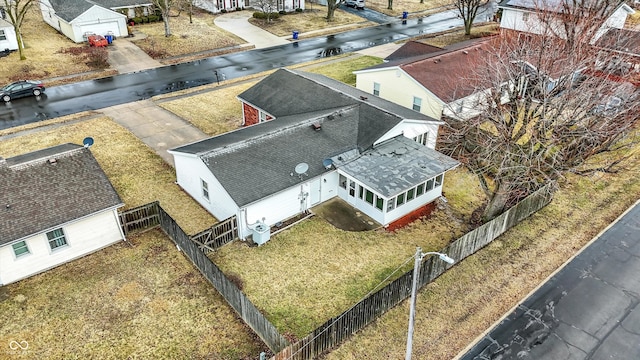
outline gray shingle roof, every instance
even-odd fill
[[[122,202],[109,180],[89,150],[79,145],[71,144],[65,144],[9,158],[0,162],[0,235],[0,246],[11,242],[58,226],[81,217],[114,207],[121,206]],[[51,163],[47,160],[56,158],[56,163]]]
[[[407,119],[437,121],[428,116],[373,95],[346,84],[322,75],[287,69],[280,69],[238,96],[242,100],[268,112],[276,117],[288,115],[302,114],[325,109],[357,104],[367,104],[394,115]]]
[[[121,0],[49,0],[53,9],[55,10],[56,15],[68,22],[70,22],[95,5],[108,9],[132,6],[147,6],[153,3],[149,1]]]
[[[388,198],[396,195],[406,190],[459,165],[458,161],[403,136],[399,135],[376,146],[354,160],[341,164],[335,164],[339,169],[359,180],[376,192]]]
[[[326,116],[335,113],[325,111],[322,116],[315,115],[303,117],[295,115],[245,128],[173,150],[179,152],[192,152],[197,150],[202,160],[221,183],[238,206],[243,206],[288,188],[302,181],[294,172],[296,165],[303,162],[310,166],[303,180],[315,177],[327,171],[323,165],[323,160],[357,147],[358,122],[360,109],[356,106],[342,108],[342,116],[334,115],[331,120]],[[322,124],[320,130],[316,130],[311,126],[315,121]],[[207,146],[210,151],[206,152]]]
[[[238,206],[244,206],[329,171],[322,165],[324,160],[349,151],[361,154],[370,149],[375,141],[405,119],[436,121],[427,116],[381,99],[320,75],[279,70],[241,94],[239,98],[275,115],[277,119],[244,128],[177,148],[170,151],[198,155],[226,190]],[[296,165],[303,162],[310,166],[306,174],[302,179],[294,173]],[[321,124],[320,131],[313,128],[313,123]],[[359,99],[360,94],[367,100]]]

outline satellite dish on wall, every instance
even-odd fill
[[[93,145],[94,141],[95,140],[91,137],[87,137],[83,140],[83,144],[85,148],[88,148]]]
[[[305,174],[307,171],[309,167],[307,163],[300,163],[295,166],[295,172],[299,175]]]

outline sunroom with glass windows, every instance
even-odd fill
[[[459,165],[458,161],[403,136],[398,136],[384,142],[361,154],[353,157],[343,154],[332,158],[339,174],[338,187],[338,196],[383,225],[387,225],[396,220],[434,201],[442,195],[442,186],[445,172],[453,169]]]

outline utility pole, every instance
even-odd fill
[[[412,286],[410,305],[409,323],[408,327],[407,344],[405,360],[411,360],[412,354],[412,341],[414,329],[416,298],[417,287],[418,279],[420,271],[420,267],[423,256],[421,248],[417,246],[417,250],[415,254],[414,269],[413,273]]]
[[[412,341],[414,329],[415,313],[418,281],[422,259],[427,255],[438,255],[439,259],[449,264],[454,264],[455,260],[443,253],[435,252],[429,252],[423,253],[420,247],[416,249],[413,275],[412,284],[412,290],[410,304],[410,310],[408,330],[406,355],[405,360],[411,360],[412,354]]]

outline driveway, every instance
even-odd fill
[[[342,10],[361,17],[365,19],[379,24],[383,24],[395,21],[398,21],[398,18],[387,15],[373,10],[365,7],[364,9],[358,9],[346,6],[347,5],[341,5],[340,8]]]
[[[237,11],[221,15],[216,17],[214,21],[215,25],[243,39],[249,43],[254,45],[256,49],[271,47],[290,43],[288,40],[281,38],[266,31],[249,23],[248,19],[252,17],[252,13],[248,11]]]
[[[126,38],[116,38],[108,48],[109,54],[109,64],[121,74],[140,71],[163,66],[161,63],[153,59],[137,46]]]

